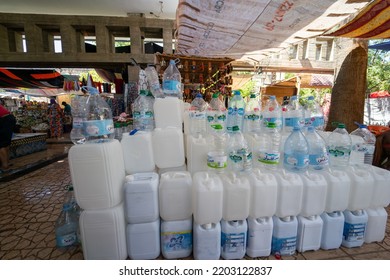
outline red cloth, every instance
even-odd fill
[[[2,117],[6,115],[10,114],[10,110],[9,112],[4,106],[0,105],[0,117]]]

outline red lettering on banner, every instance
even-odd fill
[[[280,5],[276,11],[272,21],[265,24],[265,29],[272,31],[274,30],[275,26],[274,22],[276,21],[278,22],[282,22],[285,14],[286,14],[286,12],[290,10],[294,4],[291,1],[287,0]]]

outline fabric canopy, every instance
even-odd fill
[[[347,19],[347,23],[335,28],[335,30],[332,30],[326,34],[330,36],[335,36],[353,38],[375,39],[379,39],[390,38],[390,0],[375,0],[362,10],[356,15],[351,19]]]
[[[0,68],[0,88],[26,88],[47,89],[51,89],[62,88],[63,84],[64,78],[60,73],[52,69],[35,69],[13,68]]]
[[[369,49],[382,50],[386,51],[390,51],[390,41],[386,41],[388,42],[384,42],[373,45],[368,46]]]
[[[214,57],[228,57],[234,59],[240,59],[248,62],[259,61],[273,53],[289,48],[293,44],[308,38],[319,36],[366,6],[371,0],[352,1],[348,0],[225,0],[211,1],[189,0],[179,0],[176,19],[177,27],[177,43],[176,52],[180,55]]]

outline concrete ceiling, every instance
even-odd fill
[[[147,17],[156,17],[164,19],[175,19],[177,5],[179,0],[63,0],[65,1],[57,0],[0,0],[0,12],[5,13],[44,14],[73,15],[115,16],[126,16],[130,13],[138,14],[142,13]]]

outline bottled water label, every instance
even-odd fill
[[[306,118],[305,121],[305,126],[309,126],[320,127],[324,125],[324,117],[323,117],[317,116],[319,117],[314,117]]]
[[[230,160],[234,162],[235,163],[240,163],[244,161],[244,160],[247,161],[251,160],[252,156],[252,153],[250,152],[248,152],[248,150],[244,148],[240,149],[239,150],[230,152],[229,155]]]
[[[114,129],[113,120],[111,119],[107,119],[105,120],[93,120],[85,121],[83,122],[84,130],[86,134],[86,136],[101,136],[110,134],[114,133]]]
[[[233,253],[241,251],[245,249],[246,243],[246,234],[242,232],[243,233],[230,233],[232,234],[222,232],[221,235],[221,244],[222,250],[226,253]]]
[[[237,108],[229,107],[228,110],[228,115],[233,116],[239,115],[240,116],[244,116],[244,108]]]
[[[280,157],[280,153],[275,151],[271,152],[268,152],[260,151],[257,160],[262,163],[267,164],[276,165],[279,163]]]
[[[346,222],[344,224],[343,236],[344,240],[352,242],[356,241],[360,241],[364,240],[364,239],[366,224],[364,223],[351,224]]]
[[[83,119],[78,117],[74,117],[73,120],[73,128],[83,128]]]
[[[208,123],[221,123],[225,122],[226,118],[226,115],[224,114],[215,114],[213,115],[208,115],[207,118]]]
[[[134,119],[152,119],[153,117],[153,113],[152,111],[148,111],[144,112],[134,111],[133,114]]]
[[[357,144],[353,145],[352,150],[359,152],[370,154],[373,154],[375,149],[375,146],[373,145],[368,145],[364,143],[355,143]]]
[[[282,125],[282,120],[281,118],[277,118],[273,117],[271,118],[264,118],[263,121],[264,126],[267,127],[268,123],[275,123],[276,127],[281,127]]]
[[[68,234],[56,236],[56,243],[58,247],[65,247],[70,246],[76,243],[77,239],[77,237],[76,232],[73,232]]]
[[[349,158],[351,151],[352,150],[347,149],[344,147],[333,147],[328,150],[330,157],[341,158]]]
[[[163,87],[164,91],[167,91],[164,93],[171,94],[175,94],[179,92],[181,92],[181,85],[178,81],[174,80],[165,80],[163,83]]]
[[[303,154],[295,154],[297,155],[292,154],[284,153],[284,162],[285,166],[289,166],[294,170],[302,170],[307,168],[309,164],[309,155]]]
[[[293,127],[297,126],[301,127],[303,125],[302,120],[301,118],[297,117],[289,117],[284,119],[285,123],[283,124],[287,127]]]
[[[202,120],[206,118],[206,112],[198,111],[189,111],[189,118],[191,119]]]
[[[258,114],[252,113],[254,114],[248,114],[244,116],[244,119],[248,121],[256,121],[260,120],[260,115]]]
[[[309,155],[309,158],[310,164],[315,170],[319,170],[323,169],[323,167],[328,165],[329,163],[329,162],[327,154],[319,153],[321,154],[313,154]]]
[[[292,255],[295,253],[296,249],[296,242],[297,238],[295,237],[281,238],[272,237],[272,245],[271,250],[272,254],[274,254],[278,253],[281,255]]]
[[[227,166],[227,156],[222,153],[214,152],[209,152],[207,156],[207,165],[211,168],[217,169],[226,168]]]
[[[184,231],[182,232],[162,232],[161,234],[161,238],[163,249],[166,252],[172,252],[184,250],[191,250],[192,248],[192,239],[193,239],[191,231]]]

